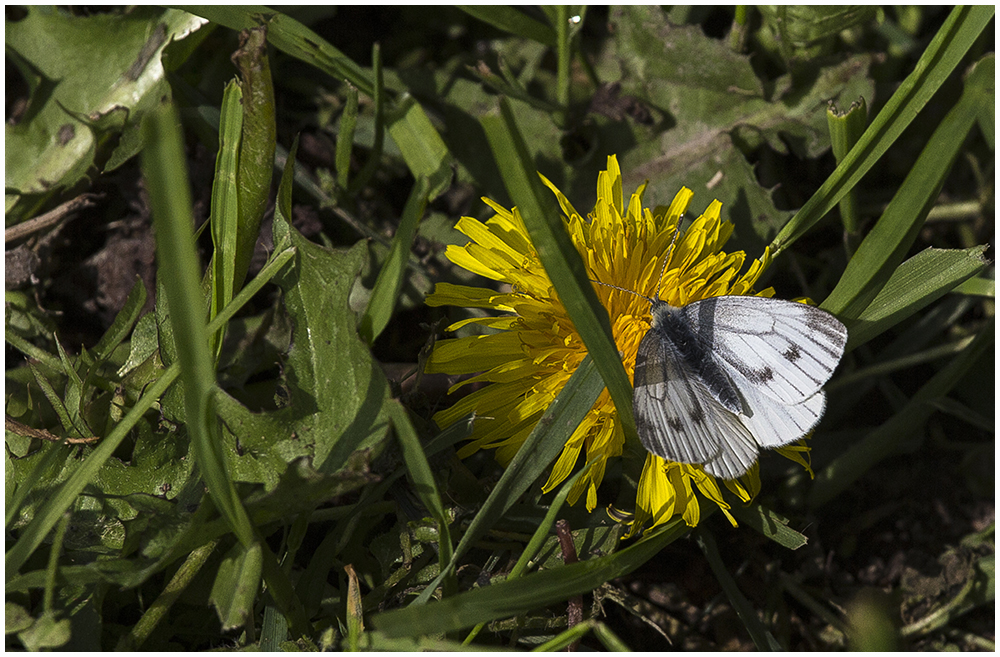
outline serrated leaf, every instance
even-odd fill
[[[170,92],[160,60],[163,48],[175,39],[182,39],[205,24],[205,20],[182,11],[140,7],[129,12],[75,16],[55,8],[29,7],[24,19],[5,22],[5,46],[16,54],[22,70],[31,70],[41,79],[22,122],[6,125],[6,187],[22,194],[37,194],[75,183],[92,164],[96,151],[95,130],[137,129],[141,111]],[[119,117],[110,122],[110,113]]]
[[[228,460],[238,480],[264,482],[270,489],[283,471],[281,465],[301,456],[310,456],[317,470],[330,475],[342,468],[353,451],[376,446],[385,438],[389,424],[383,406],[389,398],[388,382],[356,331],[356,318],[347,301],[362,267],[366,251],[364,242],[344,250],[331,250],[308,241],[290,225],[291,197],[294,149],[281,181],[275,213],[274,228],[276,245],[288,242],[297,249],[294,259],[276,280],[284,292],[284,306],[293,324],[292,346],[286,360],[288,403],[283,409],[255,414],[227,394],[218,395],[218,411],[229,434]]]
[[[614,9],[611,16],[615,25],[616,55],[620,62],[623,91],[647,100],[663,114],[653,134],[623,158],[624,184],[632,188],[649,179],[645,198],[665,203],[683,186],[691,187],[707,203],[716,197],[726,207],[739,231],[756,234],[758,241],[770,239],[789,215],[778,211],[752,175],[737,171],[736,159],[743,157],[737,146],[753,148],[765,143],[781,153],[792,147],[801,158],[818,156],[830,146],[824,111],[829,100],[843,97],[852,101],[859,95],[871,96],[874,89],[866,73],[871,59],[861,55],[823,69],[810,86],[784,98],[782,93],[792,85],[789,77],[776,80],[773,91],[766,91],[747,57],[731,51],[725,42],[706,37],[698,26],[677,27],[668,23],[664,11],[654,6]]]

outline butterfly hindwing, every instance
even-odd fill
[[[773,399],[752,388],[742,391],[748,410],[747,414],[741,416],[742,423],[750,430],[758,444],[764,448],[775,448],[789,444],[803,437],[816,426],[825,409],[825,393],[821,390],[805,400],[795,404],[787,404]]]

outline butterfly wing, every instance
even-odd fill
[[[825,409],[825,395],[822,390],[801,402],[794,404],[787,404],[773,400],[754,388],[750,387],[741,391],[749,410],[747,414],[741,415],[741,419],[751,432],[758,443],[765,448],[775,448],[789,444],[803,437],[816,426]]]
[[[848,331],[833,315],[812,306],[784,300],[749,296],[721,296],[700,301],[683,308],[688,322],[706,350],[725,369],[741,392],[751,388],[764,396],[782,404],[799,405],[815,396],[832,375],[843,354]],[[805,407],[822,412],[824,404],[813,401]]]
[[[829,379],[843,354],[847,336],[846,328],[832,315],[814,307],[784,300],[745,296],[724,296],[704,300],[683,308],[689,323],[705,349],[728,374],[743,398],[746,408],[741,418],[761,447],[772,448],[788,444],[799,439],[816,426],[825,409],[825,395],[821,388]]]
[[[640,343],[635,363],[633,408],[640,440],[650,452],[663,458],[682,463],[701,463],[710,474],[729,479],[742,475],[757,458],[758,447],[751,433],[738,417],[720,404],[697,375],[685,362],[676,348],[664,334],[655,329],[650,329]]]

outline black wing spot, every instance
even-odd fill
[[[769,367],[765,367],[759,370],[755,369],[749,369],[744,373],[750,381],[752,383],[760,385],[764,384],[774,379],[774,371]]]
[[[793,344],[786,351],[781,354],[788,362],[793,363],[800,359],[802,356],[798,346]]]
[[[704,411],[700,406],[695,408],[694,408],[690,414],[690,419],[693,424],[702,425],[705,421]]]
[[[668,426],[674,431],[678,433],[684,433],[684,425],[679,417],[668,417],[667,422]]]

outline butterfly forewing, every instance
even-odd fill
[[[720,476],[731,478],[743,473],[756,459],[757,449],[752,435],[736,416],[720,404],[682,357],[668,335],[654,328],[647,332],[640,344],[635,363],[633,408],[640,440],[650,452],[673,461],[685,463],[704,463],[709,471],[709,464],[716,464]]]
[[[748,296],[724,296],[707,299],[684,307],[683,311],[703,346],[726,370],[740,390],[750,387],[783,404],[798,404],[814,396],[831,376],[843,353],[847,335],[845,327],[829,313],[807,305],[783,300]]]
[[[753,465],[761,448],[779,447],[797,441],[816,426],[826,406],[822,387],[834,371],[844,351],[848,331],[835,317],[814,307],[788,301],[749,296],[721,296],[677,308],[653,301],[652,326],[640,343],[635,365],[633,406],[640,439],[649,451],[671,461],[703,464],[705,472],[728,480],[743,475]]]

